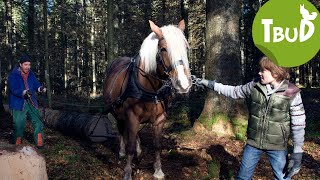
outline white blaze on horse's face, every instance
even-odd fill
[[[191,79],[188,73],[187,75],[188,70],[187,72],[183,64],[179,64],[181,65],[176,66],[176,78],[174,78],[173,85],[178,91],[178,93],[188,93],[192,84],[191,83]]]
[[[188,89],[190,86],[190,82],[189,82],[187,77],[185,73],[184,74],[184,69],[183,65],[179,65],[178,67],[177,65],[178,80],[179,82],[180,80],[180,84],[183,90],[184,89]]]

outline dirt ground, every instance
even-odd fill
[[[198,179],[232,179],[238,170],[241,157],[242,150],[245,143],[231,138],[219,137],[208,134],[193,133],[191,129],[188,133],[169,133],[165,130],[162,143],[163,144],[162,159],[163,170],[167,179],[177,180]],[[49,179],[121,179],[125,160],[118,158],[118,142],[116,138],[111,138],[107,141],[102,143],[92,143],[88,141],[66,136],[55,130],[45,129],[46,145],[44,149],[39,149],[40,153],[44,155],[47,165],[47,170]],[[320,138],[314,138],[306,140],[301,172],[292,179],[320,179]],[[134,180],[152,179],[154,154],[152,143],[152,135],[150,132],[150,127],[146,126],[141,130],[140,135],[143,149],[142,158],[139,162],[135,159],[134,174]],[[267,158],[263,155],[255,172],[253,179],[272,179],[272,171]],[[12,130],[9,125],[1,128],[1,141],[10,142],[12,135]],[[32,144],[32,137],[30,123],[27,128],[25,144]]]
[[[169,180],[178,180],[233,179],[238,170],[245,142],[227,137],[220,137],[206,132],[196,133],[191,126],[182,130],[175,130],[175,123],[170,123],[170,118],[164,129],[162,143],[163,147],[162,154],[162,165],[165,178]],[[86,140],[75,137],[66,136],[53,129],[45,128],[45,148],[38,150],[46,159],[47,172],[49,179],[112,179],[121,179],[125,163],[125,159],[119,159],[118,154],[118,143],[117,138],[109,138],[106,142],[100,143],[93,143]],[[318,131],[314,135],[306,137],[303,156],[302,167],[299,174],[294,176],[293,179],[298,180],[298,179],[315,180],[320,179],[320,137]],[[152,134],[148,125],[142,127],[140,134],[143,152],[140,161],[135,159],[134,164],[133,176],[135,180],[147,180],[152,179],[154,154],[152,139]],[[0,141],[11,142],[12,136],[12,117],[7,114],[1,114],[0,121]],[[272,170],[269,164],[267,157],[263,156],[256,169],[253,179],[273,179]],[[309,96],[304,99],[309,102],[305,107],[309,117],[320,117],[319,108],[319,100],[314,102],[314,97]],[[24,144],[32,145],[32,129],[29,122],[27,125]],[[319,122],[312,122],[310,128],[307,128],[307,135],[309,130],[315,131],[320,128]]]

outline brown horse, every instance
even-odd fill
[[[183,33],[185,26],[184,21],[180,21],[179,26],[168,25],[160,28],[151,21],[149,21],[152,32],[143,42],[140,49],[139,54],[132,58],[126,57],[122,57],[112,62],[108,68],[104,86],[104,98],[107,108],[117,120],[117,124],[120,137],[120,147],[119,156],[123,157],[127,154],[127,163],[124,169],[124,174],[123,179],[131,179],[132,169],[131,162],[136,151],[138,156],[141,154],[140,140],[138,134],[140,123],[151,123],[154,132],[155,158],[154,169],[155,171],[153,176],[158,179],[163,179],[164,177],[161,167],[160,152],[161,154],[161,134],[163,126],[167,116],[166,112],[167,102],[172,90],[178,93],[187,93],[192,85],[190,72],[187,55],[188,44]]]

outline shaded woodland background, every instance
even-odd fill
[[[24,53],[28,53],[32,58],[32,68],[42,83],[48,87],[49,92],[46,97],[42,97],[45,105],[51,107],[65,106],[83,103],[88,106],[97,101],[93,109],[103,109],[103,103],[97,99],[101,96],[105,71],[107,66],[116,56],[133,56],[139,51],[141,42],[150,32],[148,20],[152,20],[158,25],[177,24],[179,20],[184,19],[187,27],[185,34],[190,44],[189,59],[193,75],[214,79],[227,84],[240,84],[251,80],[257,75],[257,62],[262,55],[260,51],[254,46],[251,34],[251,26],[256,13],[266,0],[255,1],[251,0],[236,1],[230,0],[223,1],[219,0],[204,1],[200,0],[103,0],[2,0],[0,4],[0,72],[1,89],[5,102],[7,93],[7,78],[13,67],[17,65],[19,56]],[[305,64],[291,69],[292,81],[302,88],[319,88],[320,69],[319,64],[320,52],[312,60]],[[211,100],[217,95],[208,92],[206,99],[204,113],[213,111],[208,106],[224,101],[225,107],[219,110],[226,114],[231,113],[223,110],[233,107],[234,103],[229,102],[222,98],[218,101]],[[218,53],[213,53],[215,42],[222,42],[224,49]],[[210,24],[210,20],[218,16],[225,17],[223,22]],[[236,25],[237,29],[228,29],[225,25],[229,20]],[[220,34],[209,36],[215,28],[221,30]],[[320,0],[310,0],[319,10]],[[235,37],[235,41],[228,39],[229,35]]]

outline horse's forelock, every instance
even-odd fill
[[[161,27],[162,32],[167,43],[167,51],[169,55],[172,62],[170,64],[179,65],[179,60],[182,60],[184,64],[188,69],[189,67],[187,51],[187,50],[189,47],[188,43],[183,33],[180,29],[175,26],[171,25],[167,26]]]
[[[155,34],[153,32],[149,34],[147,38],[145,38],[141,46],[140,51],[141,63],[145,64],[144,65],[144,71],[146,71],[148,73],[156,71],[157,64],[156,62],[156,58],[158,50],[158,41],[159,41]]]
[[[184,64],[188,69],[190,67],[189,66],[187,54],[187,50],[189,47],[188,43],[183,33],[180,29],[173,25],[167,25],[169,26],[165,26],[161,27],[162,32],[165,40],[167,43],[167,51],[170,57],[171,62],[170,63],[175,65],[179,65],[179,60],[182,60]],[[145,38],[141,46],[140,51],[141,62],[144,64],[144,70],[148,73],[156,71],[157,64],[156,62],[156,58],[158,50],[158,41],[159,41],[155,34],[153,32],[149,34],[147,38]]]

